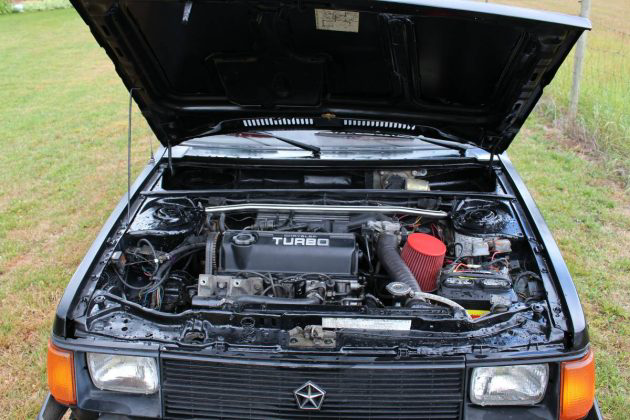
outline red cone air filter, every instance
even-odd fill
[[[431,292],[437,290],[437,278],[442,267],[446,250],[444,243],[435,237],[427,234],[419,233],[414,233],[409,235],[401,254],[402,258],[414,275],[422,291],[427,292]]]

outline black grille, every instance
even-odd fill
[[[298,364],[279,360],[276,364],[237,360],[194,360],[162,358],[162,391],[165,417],[170,418],[287,419],[456,419],[460,417],[463,398],[463,362],[450,362],[439,361],[419,363],[402,362],[382,363],[343,363]],[[293,392],[309,380],[327,392],[320,411],[298,410]]]

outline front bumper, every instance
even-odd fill
[[[61,420],[69,409],[69,408],[57,402],[50,393],[48,393],[38,414],[36,420]],[[133,420],[132,418],[124,415],[79,411],[73,411],[73,419],[82,420],[90,420],[94,419],[105,420]]]
[[[48,393],[37,417],[37,420],[60,420],[69,408],[59,403]],[[97,418],[101,420],[131,420],[131,418],[127,416],[95,413],[85,413],[91,418]],[[595,403],[585,420],[603,420],[603,417],[596,399]]]
[[[603,420],[603,417],[600,410],[597,399],[595,399],[595,402],[592,408],[586,418],[586,420]]]
[[[48,393],[40,410],[37,416],[37,420],[57,420],[61,419],[68,409],[67,407],[59,403],[54,399],[50,393]]]

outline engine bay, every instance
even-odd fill
[[[196,308],[229,308],[237,305],[274,306],[336,306],[394,308],[418,308],[436,306],[449,309],[452,316],[470,319],[507,310],[513,305],[543,300],[544,290],[534,262],[528,254],[524,236],[508,202],[481,198],[445,199],[439,198],[408,200],[309,199],[305,197],[292,199],[254,198],[243,200],[220,197],[169,196],[147,199],[125,233],[102,275],[102,288],[144,307],[163,312],[177,313]],[[413,183],[406,179],[398,188]],[[423,184],[419,178],[412,185]]]
[[[345,345],[384,345],[403,332],[410,339],[428,332],[430,337],[442,331],[470,347],[480,337],[506,341],[506,337],[520,345],[561,340],[562,314],[548,295],[549,276],[541,271],[541,261],[516,201],[495,181],[495,193],[473,193],[443,192],[426,181],[427,171],[402,169],[389,171],[378,170],[362,177],[375,180],[379,188],[359,189],[299,189],[171,190],[174,180],[159,176],[153,188],[145,191],[132,219],[109,240],[110,251],[105,253],[88,298],[80,303],[76,311],[86,313],[84,332],[129,339],[145,338],[181,342],[222,340],[274,345],[281,342],[290,347],[339,347],[342,334],[363,332],[345,337]],[[373,336],[374,332],[388,330],[391,336]],[[470,179],[466,183],[486,184],[491,181]],[[402,177],[403,181],[382,181],[393,176]],[[252,327],[258,328],[256,336],[247,335]]]

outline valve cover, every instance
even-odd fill
[[[221,242],[219,260],[219,272],[223,274],[245,272],[297,274],[308,273],[321,273],[338,276],[357,276],[358,252],[355,235],[346,233],[326,233],[267,231],[249,231],[225,231]]]

